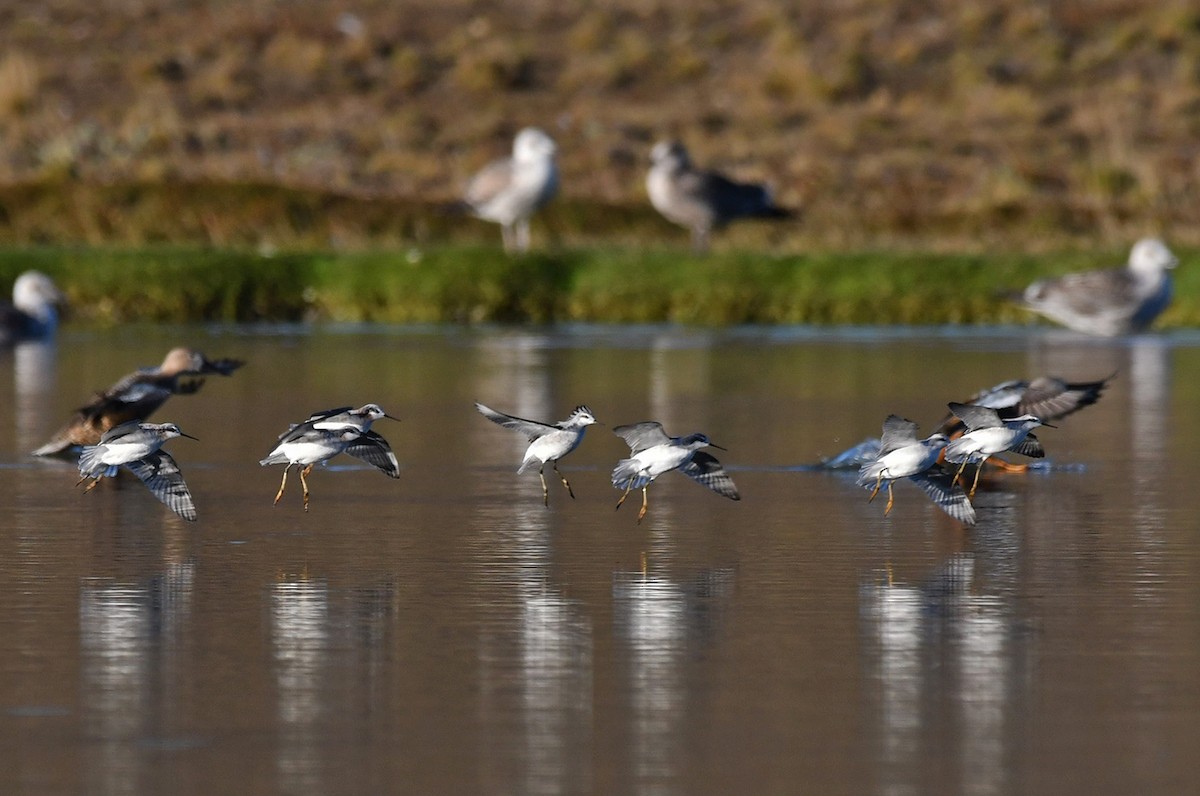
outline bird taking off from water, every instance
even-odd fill
[[[915,422],[890,414],[884,421],[880,449],[877,459],[864,465],[859,472],[858,485],[872,489],[868,503],[874,499],[886,481],[888,500],[884,515],[889,515],[894,503],[892,488],[893,482],[902,478],[908,478],[922,488],[938,507],[955,519],[972,526],[976,520],[975,512],[966,495],[951,476],[938,465],[938,458],[949,441],[948,436],[938,432],[925,439],[919,439]]]
[[[1146,238],[1137,242],[1132,249],[1127,264],[1122,268],[1079,272],[1033,282],[1023,293],[1020,299],[1021,306],[1077,331],[1098,336],[1116,336],[1143,331],[1166,309],[1171,300],[1172,280],[1169,271],[1177,266],[1179,260],[1160,239]]]
[[[677,141],[664,141],[655,145],[651,154],[651,165],[646,182],[647,192],[654,208],[671,222],[689,229],[692,234],[693,249],[697,252],[707,251],[710,233],[739,218],[781,219],[790,217],[793,213],[775,205],[767,188],[759,184],[736,182],[717,172],[699,169],[694,166],[685,147]]]
[[[1055,427],[1030,414],[1004,419],[994,408],[951,402],[948,409],[964,422],[967,432],[945,446],[945,461],[960,465],[955,475],[956,482],[968,463],[977,465],[974,481],[967,497],[973,498],[977,487],[982,466],[990,457],[1001,452],[1010,451],[1034,458],[1042,458],[1045,454],[1040,442],[1031,432],[1039,426]]]
[[[368,404],[356,410],[346,407],[313,413],[308,420],[292,426],[280,436],[277,446],[260,462],[260,466],[284,463],[285,467],[280,487],[274,500],[274,505],[278,504],[284,494],[289,470],[294,465],[301,466],[300,477],[302,485],[304,510],[308,511],[310,493],[306,479],[315,465],[327,463],[329,459],[343,452],[372,465],[391,478],[399,478],[399,464],[391,448],[383,437],[369,428],[376,418],[389,417],[377,404]]]
[[[505,251],[528,251],[530,218],[557,194],[559,181],[556,159],[557,145],[545,132],[536,128],[524,128],[514,138],[512,157],[492,161],[477,173],[468,185],[462,201],[477,217],[500,224]]]
[[[543,491],[543,501],[548,509],[548,491],[544,477],[544,465],[549,462],[572,498],[575,497],[569,481],[558,469],[557,461],[575,449],[582,440],[587,426],[598,423],[590,409],[584,405],[577,406],[566,420],[551,424],[521,418],[503,413],[476,402],[475,407],[484,417],[504,427],[525,435],[530,442],[517,473],[522,473],[535,463],[539,464],[539,474]]]
[[[210,360],[201,352],[183,347],[172,349],[159,367],[141,369],[129,374],[105,390],[97,393],[87,404],[77,410],[73,418],[45,444],[31,453],[36,456],[61,454],[78,445],[93,445],[99,442],[103,433],[113,427],[132,420],[143,421],[173,395],[194,394],[204,385],[204,379],[187,377],[214,374],[227,376],[244,364],[241,360],[227,359]]]
[[[96,445],[84,447],[79,458],[80,485],[89,478],[93,479],[84,492],[91,491],[102,478],[115,476],[119,467],[124,466],[136,475],[160,501],[185,520],[194,521],[198,519],[195,504],[179,468],[173,458],[160,448],[167,440],[180,436],[197,439],[181,431],[174,423],[155,424],[130,421],[107,430]]]
[[[618,461],[611,478],[614,487],[624,491],[615,508],[620,508],[632,489],[641,488],[643,495],[642,505],[637,517],[638,524],[648,511],[648,485],[663,473],[677,469],[689,477],[720,495],[735,500],[741,500],[734,482],[716,458],[700,449],[704,447],[724,448],[714,444],[703,433],[695,433],[682,437],[672,437],[666,434],[661,424],[652,420],[633,424],[614,427],[613,433],[625,440],[631,449],[631,457]]]

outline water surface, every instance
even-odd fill
[[[3,793],[714,793],[1184,793],[1200,788],[1200,537],[1196,534],[1193,452],[1200,443],[1200,346],[1184,335],[1096,341],[1051,331],[578,328],[544,330],[144,328],[107,333],[68,333],[53,347],[25,346],[0,355],[0,728],[5,754]],[[1100,403],[1040,433],[1051,462],[1045,471],[988,480],[976,501],[980,524],[967,530],[937,511],[916,488],[901,483],[890,518],[844,475],[806,467],[873,434],[891,411],[931,427],[953,401],[999,381],[1046,373],[1084,380],[1117,374]],[[71,466],[26,457],[94,390],[182,343],[250,363],[231,378],[212,377],[198,395],[173,398],[157,415],[201,439],[169,442],[195,496],[200,522],[178,520],[128,477],[83,495]],[[313,474],[311,512],[302,512],[298,489],[272,508],[281,470],[257,466],[282,429],[316,409],[371,401],[403,419],[375,425],[394,445],[404,471],[396,482],[348,459]],[[617,512],[607,473],[626,450],[608,428],[656,418],[672,433],[707,432],[744,495],[736,504],[671,473],[652,486],[647,520],[635,525],[636,501]],[[530,418],[559,419],[586,402],[603,422],[563,464],[578,498],[574,502],[552,477],[548,511],[535,474],[515,475],[525,441],[474,413],[473,400]]]

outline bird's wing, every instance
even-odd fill
[[[158,450],[142,459],[127,463],[125,466],[139,478],[161,502],[185,520],[193,521],[197,519],[196,508],[192,497],[177,465],[171,456],[164,451]]]
[[[952,402],[948,404],[950,410],[954,415],[962,420],[969,430],[1003,426],[996,410],[986,407],[970,404]]]
[[[112,427],[103,433],[100,440],[101,443],[109,443],[123,438],[135,433],[141,433],[140,421],[135,420],[131,420]]]
[[[519,432],[531,440],[535,439],[557,429],[554,425],[521,418],[496,411],[476,401],[475,408],[486,418],[502,426]]]
[[[503,192],[511,185],[513,178],[513,164],[511,159],[506,158],[491,162],[482,168],[469,183],[465,192],[464,199],[466,203],[477,209],[481,206],[490,202]]]
[[[1043,305],[1057,304],[1081,315],[1111,314],[1133,316],[1141,302],[1134,276],[1125,268],[1090,271],[1068,274],[1058,278],[1046,279],[1032,285],[1026,294],[1026,302],[1035,309]]]
[[[617,426],[612,429],[613,433],[625,440],[630,447],[632,453],[636,454],[651,447],[670,443],[673,439],[666,434],[661,423],[654,421],[645,421],[634,424]]]
[[[1012,452],[1027,456],[1033,458],[1042,458],[1046,455],[1044,449],[1037,437],[1032,433],[1028,433],[1021,443],[1011,449]]]
[[[696,451],[690,460],[679,468],[684,474],[720,495],[735,500],[740,500],[740,496],[734,483],[721,464],[716,458],[702,451]]]
[[[918,433],[918,424],[914,422],[893,414],[884,419],[879,456],[883,456],[893,451],[919,441]]]
[[[229,358],[223,358],[212,360],[202,356],[202,365],[197,373],[208,374],[214,373],[225,376],[229,376],[236,370],[244,365],[245,361]]]
[[[392,478],[399,478],[399,467],[398,462],[390,446],[384,438],[375,432],[367,431],[357,438],[345,449],[345,453],[373,465]]]
[[[1031,382],[1013,411],[1013,415],[1030,414],[1047,421],[1061,418],[1096,402],[1099,398],[1101,393],[1113,376],[1098,381],[1090,382],[1069,383],[1051,376],[1042,376]]]
[[[920,487],[940,509],[953,518],[968,525],[974,525],[976,521],[975,511],[966,493],[956,482],[953,476],[939,467],[935,467],[922,473],[909,478]]]

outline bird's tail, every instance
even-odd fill
[[[85,446],[80,453],[79,464],[79,471],[81,476],[88,477],[98,477],[108,468],[101,460],[103,450],[101,446]]]
[[[615,488],[622,489],[635,489],[643,487],[649,483],[650,479],[641,468],[639,462],[634,459],[622,459],[617,464],[612,474],[612,483]]]
[[[966,450],[960,439],[952,440],[944,449],[944,457],[945,461],[953,463],[960,463],[974,457],[970,451]]]
[[[859,471],[859,476],[855,485],[866,488],[873,488],[885,468],[883,464],[877,461],[868,463],[861,467]]]

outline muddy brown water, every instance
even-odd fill
[[[143,328],[103,333],[66,332],[55,345],[0,353],[0,793],[480,793],[495,794],[958,793],[1184,793],[1200,788],[1200,559],[1194,455],[1200,444],[1200,339],[1181,334],[1099,342],[1049,330],[694,330],[665,328],[453,329]],[[1045,373],[1087,380],[1117,374],[1100,403],[1039,434],[1051,458],[1048,470],[988,480],[976,500],[980,523],[967,530],[939,513],[911,484],[899,484],[891,517],[847,476],[804,467],[873,434],[890,411],[932,426],[952,401],[999,381]],[[71,466],[26,457],[92,391],[182,343],[250,363],[231,378],[212,377],[198,395],[173,398],[157,415],[201,439],[169,442],[200,508],[198,523],[178,521],[130,477],[82,494]],[[378,421],[404,468],[397,482],[346,459],[312,475],[312,511],[302,512],[298,490],[271,507],[281,470],[257,466],[285,425],[316,409],[376,401],[403,422]],[[606,474],[625,450],[612,425],[658,419],[674,434],[706,431],[743,492],[735,504],[673,473],[654,483],[647,520],[635,525],[636,500],[619,510]],[[474,413],[473,400],[528,417],[558,419],[585,402],[603,422],[563,464],[578,499],[551,479],[548,511],[535,474],[515,475],[525,442]]]

